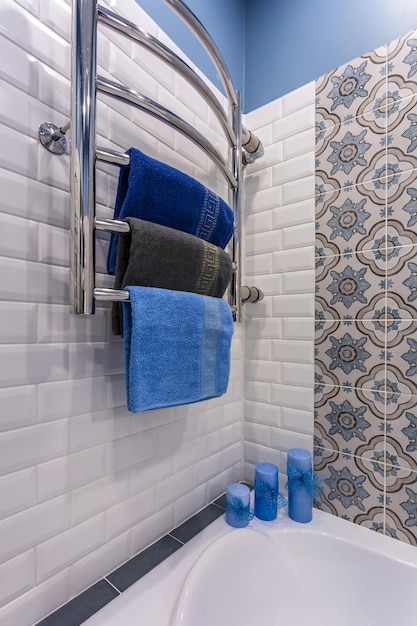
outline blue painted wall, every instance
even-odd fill
[[[250,111],[287,93],[317,78],[323,74],[403,34],[408,30],[417,26],[417,0],[246,0],[245,90],[245,110]]]
[[[334,68],[399,36],[417,25],[417,0],[188,0],[188,5],[208,30],[219,49],[229,69],[235,87],[242,91],[244,112],[248,112],[281,96],[315,79]],[[182,22],[162,0],[136,0],[147,12],[217,86],[221,88],[221,82],[204,50]]]
[[[244,83],[245,31],[245,0],[186,0],[186,3],[204,26],[218,48],[225,62],[232,79],[235,88],[240,90],[243,94]],[[148,14],[204,73],[224,94],[220,78],[216,71],[212,62],[203,47],[189,29],[168,5],[162,0],[135,0]]]

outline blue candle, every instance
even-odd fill
[[[250,517],[250,490],[248,486],[242,484],[234,483],[227,486],[226,491],[226,522],[233,527],[240,528],[248,525]]]
[[[255,498],[254,513],[259,519],[269,521],[274,520],[277,516],[278,482],[278,467],[270,463],[258,463],[255,467]]]
[[[311,454],[306,450],[299,448],[293,448],[288,451],[287,458],[288,492],[288,514],[290,518],[297,522],[306,523],[312,521],[312,465]]]

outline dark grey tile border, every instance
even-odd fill
[[[91,587],[36,624],[36,626],[79,626],[109,602],[155,567],[225,512],[225,493],[215,501],[204,508],[172,531],[128,561]]]
[[[169,535],[166,535],[121,566],[105,578],[121,592],[125,591],[129,587],[151,570],[181,547],[183,543],[174,538]]]
[[[68,602],[59,609],[39,622],[37,626],[78,626],[84,622],[99,610],[119,595],[119,592],[110,585],[106,580],[102,579],[94,585]]]
[[[184,544],[200,532],[207,526],[224,513],[224,509],[216,504],[209,504],[208,506],[179,526],[170,532],[170,535]]]

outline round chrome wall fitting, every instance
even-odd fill
[[[59,127],[51,123],[43,122],[39,127],[38,132],[38,136],[41,143],[46,149],[55,154],[65,154],[67,147],[67,143],[65,135]]]
[[[256,287],[252,286],[242,286],[240,291],[242,303],[254,303],[263,300],[264,296],[262,291]]]

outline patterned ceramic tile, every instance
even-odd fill
[[[368,375],[371,370],[380,363],[381,353],[380,346],[373,342],[370,336],[364,336],[363,331],[356,322],[336,322],[324,322],[320,340],[316,337],[316,359],[321,368],[335,374],[338,378],[341,386],[358,387],[358,380]]]
[[[381,146],[381,138],[386,136],[386,120],[382,120],[380,125],[376,130],[373,124],[364,116],[350,119],[336,127],[332,127],[323,132],[323,139],[316,144],[316,151],[318,155],[317,169],[324,172],[326,176],[335,180],[339,187],[343,188],[375,177],[379,174],[374,165],[380,158],[386,154],[386,149],[384,145]],[[374,119],[375,115],[370,115]]]
[[[388,74],[390,78],[394,75],[398,75],[402,77],[406,80],[415,83],[414,91],[417,92],[417,28],[407,33],[403,36],[389,43],[387,48]]]
[[[358,447],[368,443],[373,437],[381,436],[381,426],[385,425],[383,420],[375,419],[367,405],[361,401],[355,390],[338,388],[336,394],[319,407],[316,407],[315,416],[315,426],[322,434],[325,447],[332,447],[339,452],[355,455]]]
[[[327,242],[338,245],[339,254],[347,250],[353,251],[357,249],[361,241],[365,239],[362,248],[375,247],[370,236],[371,230],[377,226],[385,225],[386,216],[385,205],[385,198],[375,202],[375,198],[371,198],[363,185],[347,187],[336,195],[336,192],[323,194],[320,204],[321,210],[316,212],[316,232]]]
[[[368,54],[358,58],[326,74],[317,81],[316,86],[317,106],[337,115],[343,120],[347,116],[356,116],[360,107],[364,108],[372,107],[374,103],[371,94],[374,87],[386,74],[386,47],[383,47]]]
[[[324,479],[321,484],[323,488],[323,494],[316,503],[316,507],[330,512],[343,518],[361,524],[369,515],[372,509],[380,506],[381,498],[383,498],[383,489],[374,485],[376,481],[371,481],[372,470],[368,468],[366,472],[358,464],[358,459],[347,454],[329,455],[315,455],[315,469]],[[324,452],[321,448],[315,452]]]
[[[402,170],[417,168],[417,96],[413,96],[408,98],[397,101],[389,116],[387,130],[388,162],[398,163]]]
[[[400,320],[417,318],[417,246],[413,245],[393,249],[397,254],[393,260],[387,274],[387,295],[392,302],[392,310],[389,312],[394,319]]]
[[[409,477],[407,482],[399,479],[386,494],[386,510],[385,533],[395,538],[404,541],[413,545],[417,545],[417,473],[410,472]]]
[[[346,321],[364,317],[371,317],[374,312],[370,305],[371,300],[375,300],[376,296],[380,297],[380,286],[381,276],[385,277],[385,269],[381,263],[381,270],[373,260],[374,254],[369,251],[368,255],[360,254],[347,254],[334,257],[338,261],[326,267],[326,272],[321,264],[319,268],[320,274],[316,278],[316,295],[321,297],[325,318],[331,318],[335,317]],[[326,309],[328,304],[331,309]]]

